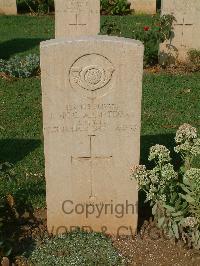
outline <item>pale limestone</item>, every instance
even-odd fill
[[[100,31],[100,0],[67,0],[69,1],[63,0],[55,0],[55,34],[56,38],[61,37],[87,36],[93,35],[97,35]]]
[[[113,234],[134,234],[137,226],[137,207],[138,195],[136,182],[130,179],[131,171],[131,165],[139,165],[140,148],[141,101],[142,91],[143,56],[143,45],[138,41],[116,37],[98,36],[67,39],[59,39],[47,41],[41,44],[41,64],[43,115],[45,162],[47,190],[47,215],[48,231],[56,234],[77,226],[85,229],[88,225],[94,231],[103,231]],[[116,212],[111,213],[111,208],[97,218],[98,211],[86,218],[85,213],[81,215],[76,213],[66,214],[77,204],[93,204],[109,204],[115,207],[118,204],[126,205],[126,201],[134,206],[134,210],[129,206],[127,213],[121,218],[116,217]],[[63,203],[65,212],[61,211]],[[65,200],[70,200],[74,204],[67,202]],[[78,211],[82,211],[80,205]]]
[[[162,0],[162,15],[166,14],[170,14],[174,16],[176,20],[173,24],[172,37],[167,41],[160,45],[160,64],[176,63],[178,61],[187,61],[188,56],[187,54],[190,49],[200,49],[200,39],[199,35],[200,21],[200,1],[194,0]]]
[[[0,14],[9,15],[17,15],[17,9],[16,0],[0,0]]]
[[[156,14],[156,0],[129,0],[129,1],[131,4],[131,9],[132,9],[137,13],[154,14]]]

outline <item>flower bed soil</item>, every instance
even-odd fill
[[[153,222],[149,222],[145,221],[139,233],[134,238],[129,236],[121,237],[117,239],[113,237],[113,243],[114,247],[118,250],[120,255],[126,258],[127,264],[125,265],[148,266],[157,266],[155,265],[164,266],[200,266],[200,252],[188,249],[184,247],[182,243],[176,243],[173,241],[168,239],[163,235],[161,231],[156,228]],[[21,253],[27,249],[32,249],[32,245],[36,239],[38,244],[42,244],[44,238],[47,234],[46,221],[46,209],[40,209],[36,210],[33,217],[27,217],[23,222],[20,229],[21,234],[16,242],[15,251],[15,255],[13,258],[14,263],[13,266],[29,266],[24,257],[20,256]]]

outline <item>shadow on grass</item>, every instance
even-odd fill
[[[0,43],[0,58],[3,59],[8,59],[13,55],[19,53],[24,52],[39,45],[41,41],[45,40],[46,39],[38,38],[16,38],[18,39],[13,39]]]
[[[148,169],[153,169],[154,165],[148,161],[149,152],[150,148],[151,147],[157,144],[163,145],[167,147],[170,150],[173,164],[175,167],[175,169],[179,167],[181,162],[179,156],[174,152],[175,142],[174,140],[175,134],[163,134],[159,135],[149,135],[141,136],[141,157],[140,164],[145,165],[146,165]],[[151,212],[151,208],[149,204],[150,203],[144,203],[146,196],[145,198],[145,193],[141,191],[140,193],[139,191],[138,213],[138,215],[139,219],[138,224],[139,229],[143,224],[145,220],[150,220],[148,219],[152,216]]]
[[[31,139],[2,139],[4,140],[0,140],[0,162],[8,162],[14,164],[19,161],[20,161],[31,152],[41,145],[41,140]]]
[[[35,248],[35,242],[30,235],[31,231],[32,230],[28,228],[39,228],[40,222],[34,216],[34,208],[32,204],[30,195],[36,197],[43,195],[45,195],[45,181],[43,178],[33,179],[30,178],[25,181],[17,179],[13,179],[12,181],[8,181],[13,184],[4,190],[1,191],[0,198],[0,216],[3,222],[2,221],[1,233],[3,238],[7,244],[9,249],[12,248],[11,259],[15,256],[22,255],[24,252],[29,253]],[[33,139],[4,139],[0,141],[0,162],[8,162],[14,164],[21,160],[34,150],[41,145],[41,141]]]
[[[149,166],[151,165],[148,160],[149,152],[151,147],[157,144],[163,145],[167,147],[170,151],[171,156],[174,163],[177,162],[178,164],[180,163],[179,156],[174,152],[174,148],[176,145],[174,138],[175,138],[175,134],[160,134],[158,135],[145,135],[141,136],[141,153],[140,164],[141,164]]]

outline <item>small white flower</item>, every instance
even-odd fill
[[[181,125],[178,130],[177,130],[175,139],[176,143],[183,143],[183,142],[192,140],[196,138],[197,138],[197,132],[196,128],[195,128],[190,125],[185,123],[186,124]]]
[[[167,198],[166,199],[166,195],[162,194],[164,195],[160,195],[159,198],[161,201],[166,202]]]
[[[196,223],[197,225],[197,221],[195,217],[187,217],[186,219],[185,217],[184,224],[183,222],[184,227],[193,227],[191,228],[195,227]]]
[[[148,183],[149,185],[148,173],[146,169],[146,166],[144,165],[138,165],[140,166],[135,166],[130,170],[132,170],[132,174],[133,178],[135,178],[138,182],[138,184],[139,188],[143,188],[142,187],[147,185]]]
[[[155,188],[153,184],[150,184],[150,186],[149,190],[147,194],[147,200],[149,201],[154,199],[157,193],[157,191],[156,186]]]
[[[169,163],[165,165],[162,167],[162,177],[166,180],[170,180],[176,178],[177,178],[177,173],[175,172],[172,164]]]
[[[187,171],[186,172],[184,176],[184,178],[188,179],[189,180],[199,180],[200,182],[200,169],[196,168],[192,168]]]
[[[157,144],[157,145],[151,147],[150,150],[149,161],[156,160],[158,160],[160,162],[169,162],[171,160],[170,156],[170,152],[165,146]]]
[[[191,154],[195,156],[200,155],[200,138],[199,138],[195,140],[194,143],[194,144],[191,149]]]
[[[159,180],[160,178],[160,173],[159,175],[160,168],[158,167],[154,167],[153,169],[148,171],[149,178],[152,183],[154,184],[158,183],[157,184],[161,181]]]
[[[184,143],[179,145],[174,148],[175,152],[177,153],[181,153],[190,152],[192,147],[192,143],[188,142],[190,141],[185,141]]]

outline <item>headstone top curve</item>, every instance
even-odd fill
[[[141,41],[133,39],[120,37],[110,36],[99,35],[97,36],[84,36],[65,38],[61,38],[53,39],[41,42],[40,44],[41,48],[44,47],[51,45],[65,44],[65,43],[80,42],[100,41],[120,43],[133,44],[131,45],[142,46],[143,48],[143,45]]]

